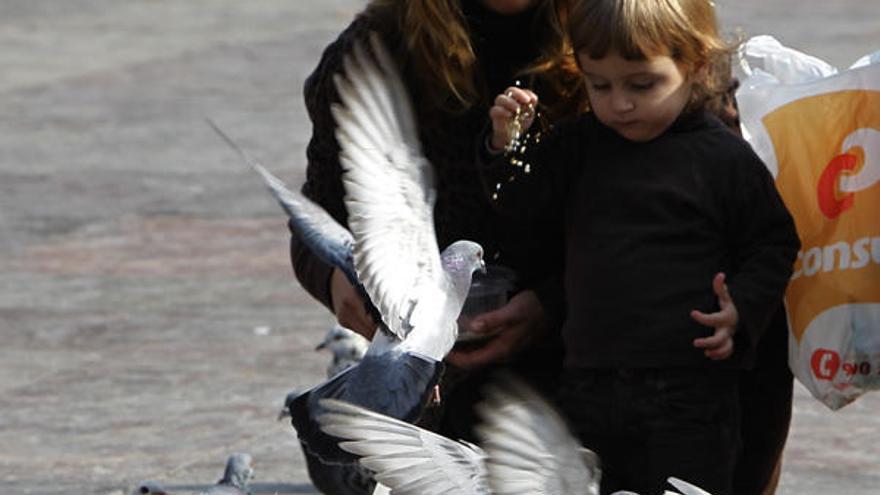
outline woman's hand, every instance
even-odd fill
[[[690,316],[699,323],[715,329],[713,336],[695,339],[692,344],[698,348],[703,348],[705,356],[714,360],[721,360],[729,358],[733,354],[734,348],[733,336],[736,332],[736,326],[738,322],[738,312],[729,293],[724,273],[718,273],[714,277],[712,285],[719,302],[719,311],[714,313],[704,313],[693,309]]]
[[[488,312],[473,318],[469,326],[469,332],[491,336],[481,344],[475,347],[469,345],[451,351],[446,360],[453,365],[463,369],[476,369],[491,364],[508,360],[545,333],[548,329],[543,308],[534,291],[527,290],[514,295],[506,305],[496,310]]]
[[[365,302],[360,296],[354,287],[350,284],[342,271],[335,267],[331,275],[330,286],[332,305],[339,324],[371,340],[376,330],[376,325],[371,316],[367,311]]]
[[[535,110],[538,100],[537,94],[529,90],[510,86],[504,93],[498,95],[489,111],[489,116],[492,122],[492,134],[489,145],[494,150],[504,150],[512,140],[517,138],[530,127],[535,117]]]

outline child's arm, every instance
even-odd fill
[[[727,300],[736,313],[735,323],[736,341],[753,350],[757,344],[784,295],[800,245],[794,223],[775,186],[773,178],[765,166],[749,147],[745,147],[731,168],[732,174],[723,193],[726,213],[726,227],[732,267],[725,280],[720,280],[724,290],[714,290],[718,294],[721,310],[723,314]],[[728,319],[720,324],[709,324],[718,331],[730,323]]]

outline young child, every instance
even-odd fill
[[[716,495],[732,493],[732,474],[739,444],[738,370],[751,366],[755,347],[783,295],[799,245],[793,221],[777,193],[770,173],[748,145],[705,110],[717,80],[712,70],[717,57],[729,54],[718,34],[714,8],[709,0],[582,0],[569,13],[568,31],[587,87],[591,112],[559,125],[539,138],[509,146],[518,129],[529,129],[538,97],[527,89],[511,88],[497,97],[489,113],[493,131],[483,151],[482,177],[502,212],[526,216],[553,209],[565,218],[565,322],[562,330],[566,349],[560,404],[585,446],[596,451],[603,460],[603,493],[629,489],[644,495],[662,493],[668,476],[689,480]]]

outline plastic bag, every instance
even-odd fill
[[[794,217],[802,245],[785,299],[790,328],[789,363],[794,375],[818,399],[832,409],[841,408],[868,390],[880,389],[880,51],[859,59],[850,69],[839,71],[818,59],[783,46],[770,36],[760,36],[747,41],[739,50],[741,85],[737,95],[744,135],[772,172],[784,201]]]

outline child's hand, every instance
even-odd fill
[[[714,328],[715,332],[712,336],[695,339],[692,344],[698,348],[703,348],[705,356],[714,360],[721,360],[729,358],[734,350],[733,334],[735,334],[738,321],[738,312],[730,296],[725,280],[725,273],[717,273],[712,281],[713,289],[718,298],[720,311],[707,314],[693,309],[690,316],[699,323]]]
[[[489,144],[493,150],[504,150],[512,140],[519,136],[514,134],[525,132],[531,125],[535,116],[535,110],[538,100],[537,94],[529,90],[510,86],[504,93],[498,95],[489,111],[493,133]]]

